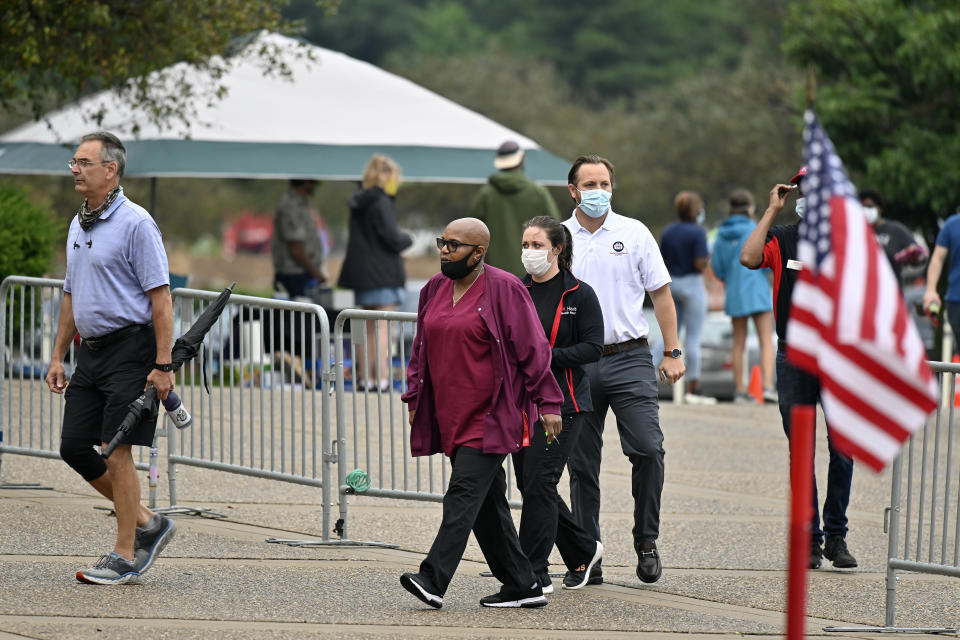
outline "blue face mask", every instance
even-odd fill
[[[592,218],[599,218],[606,214],[610,209],[610,204],[612,193],[603,189],[592,189],[594,190],[580,191],[581,197],[581,201],[578,206],[586,215]]]
[[[805,197],[801,196],[796,199],[795,206],[795,211],[797,215],[801,218],[803,218],[805,213]]]

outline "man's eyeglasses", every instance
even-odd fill
[[[476,244],[465,243],[455,240],[448,240],[437,236],[436,241],[437,250],[441,250],[445,247],[447,247],[451,253],[455,253],[463,246],[476,247],[480,245]]]
[[[107,161],[95,162],[84,159],[78,160],[72,159],[67,162],[68,168],[72,169],[78,166],[82,170],[88,169],[96,164],[100,164],[103,165],[108,164],[113,161]]]

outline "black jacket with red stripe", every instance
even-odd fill
[[[589,382],[583,370],[583,365],[601,359],[604,330],[602,313],[599,301],[593,289],[587,284],[579,280],[568,270],[562,270],[563,282],[563,292],[555,312],[552,330],[547,336],[552,349],[551,367],[564,397],[562,413],[567,414],[593,410]],[[532,284],[532,276],[526,275],[523,281],[528,290]]]

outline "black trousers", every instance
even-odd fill
[[[506,586],[521,590],[529,589],[536,579],[521,548],[505,494],[506,490],[505,473],[502,466],[506,454],[485,454],[478,449],[464,446],[456,450],[452,458],[452,471],[449,484],[443,500],[443,516],[440,528],[428,554],[420,566],[420,574],[431,582],[441,596],[446,592],[464,552],[472,530],[493,575]]]
[[[544,431],[539,421],[531,432],[531,444],[512,455],[517,482],[523,496],[519,537],[521,548],[529,560],[534,573],[543,583],[548,576],[550,554],[555,543],[568,570],[574,570],[591,559],[596,549],[596,540],[581,527],[557,491],[558,484],[570,453],[574,449],[586,415],[582,413],[563,414],[563,430],[552,444],[547,444]]]

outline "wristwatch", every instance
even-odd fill
[[[153,368],[160,371],[165,372],[170,372],[174,371],[174,367],[173,363],[165,363],[163,364],[159,363],[155,363]]]
[[[671,350],[664,350],[664,356],[669,356],[675,358],[680,358],[682,354],[681,350],[679,348],[675,348]]]

